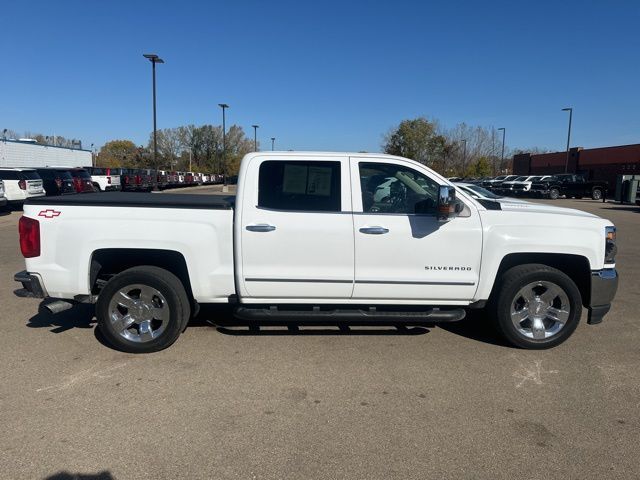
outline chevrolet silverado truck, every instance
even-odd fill
[[[530,193],[535,196],[557,199],[561,196],[572,197],[579,199],[585,197],[589,197],[595,200],[600,200],[606,197],[608,189],[608,182],[604,181],[591,181],[585,178],[585,176],[577,174],[559,174],[549,177],[545,177],[538,181],[532,183]]]
[[[368,324],[425,324],[462,320],[468,309],[487,308],[489,317],[510,345],[537,350],[558,345],[574,332],[585,306],[589,324],[600,323],[609,310],[619,282],[615,268],[616,230],[612,222],[581,211],[529,203],[511,204],[475,199],[424,165],[404,158],[380,154],[261,152],[248,154],[241,163],[236,196],[103,193],[27,200],[19,223],[20,245],[27,267],[14,278],[23,285],[15,294],[51,299],[44,305],[55,313],[77,302],[94,302],[98,327],[107,341],[116,349],[136,353],[158,351],[174,343],[203,304],[225,304],[239,322],[352,322]]]

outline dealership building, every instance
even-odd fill
[[[0,139],[0,167],[41,167],[52,166],[71,167],[92,166],[92,154],[90,150],[86,150],[79,148],[73,148],[39,144],[32,140]]]
[[[532,154],[526,153],[514,155],[513,162],[513,174],[522,175],[532,175],[555,174],[567,172],[584,174],[590,180],[605,180],[609,182],[610,191],[614,192],[618,175],[640,175],[640,144],[585,149],[581,147],[570,148],[568,162],[567,161],[567,151],[541,154]]]

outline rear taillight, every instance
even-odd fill
[[[111,177],[109,175],[107,178],[107,183],[110,184],[112,183]]]
[[[26,190],[26,181],[24,180],[19,180],[18,185],[21,190]]]
[[[39,222],[37,220],[22,216],[19,221],[19,232],[20,246],[22,254],[25,258],[31,258],[40,256],[41,251]]]

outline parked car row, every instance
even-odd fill
[[[511,197],[523,196],[556,199],[562,196],[569,198],[582,198],[587,197],[596,200],[600,200],[606,197],[608,190],[608,181],[590,181],[584,175],[574,174],[557,174],[555,175],[503,175],[495,177],[469,178],[451,177],[450,181],[458,183],[462,182],[468,185],[477,185],[497,195]]]
[[[0,171],[0,207],[10,204],[21,204],[27,199],[32,197],[92,193],[103,191],[150,191],[154,186],[154,179],[159,189],[209,184],[222,183],[224,178],[222,175],[191,172],[172,172],[159,170],[91,167],[58,167],[20,168],[2,167]]]
[[[90,174],[95,188],[101,191],[148,191],[154,188],[154,180],[159,189],[177,188],[189,186],[222,183],[224,179],[223,175],[217,174],[207,174],[192,172],[171,171],[147,169],[111,168],[103,167],[84,167]]]

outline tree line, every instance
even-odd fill
[[[493,127],[471,126],[465,123],[461,123],[450,129],[443,128],[437,120],[430,120],[424,117],[402,120],[399,125],[391,129],[384,137],[382,148],[385,153],[406,157],[420,162],[445,176],[480,177],[510,172],[513,152],[505,146],[503,159],[502,154],[502,134]]]
[[[222,126],[206,125],[199,126],[191,125],[157,130],[157,158],[155,162],[153,157],[153,133],[150,134],[148,144],[144,146],[138,146],[130,140],[113,140],[105,143],[97,154],[96,163],[100,166],[135,168],[149,166],[154,168],[181,171],[186,170],[216,173],[237,174],[242,156],[254,150],[254,141],[247,138],[241,126],[233,125],[227,129],[225,142],[223,142]]]

